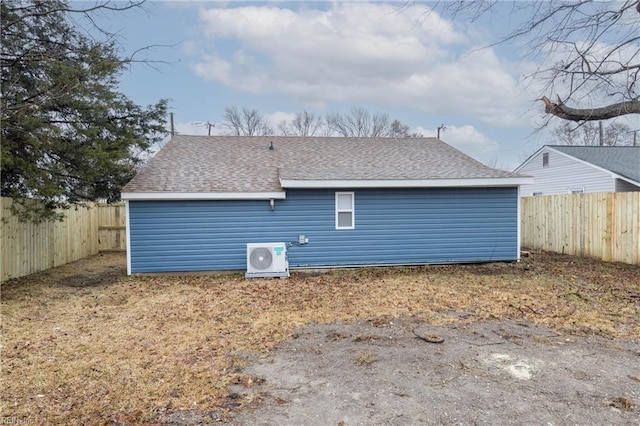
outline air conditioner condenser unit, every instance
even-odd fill
[[[247,278],[274,277],[289,277],[289,267],[287,257],[286,243],[247,243],[247,270],[245,276]]]

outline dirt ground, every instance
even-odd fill
[[[538,252],[518,263],[339,270],[326,274],[293,274],[289,280],[246,280],[241,276],[127,276],[123,254],[102,255],[2,284],[2,368],[1,421],[6,424],[134,424],[187,425],[221,423],[244,425],[544,424],[549,425],[600,424],[640,424],[640,267]]]
[[[266,356],[252,357],[245,371],[260,378],[259,385],[251,388],[236,386],[231,390],[239,394],[258,393],[262,399],[254,408],[234,413],[233,424],[262,425],[342,425],[475,424],[569,425],[640,424],[640,418],[640,346],[637,341],[616,341],[595,337],[578,337],[560,334],[525,322],[497,321],[435,327],[408,320],[394,320],[386,323],[362,322],[352,324],[311,325],[300,329],[297,337]],[[441,336],[445,340],[440,344],[425,342],[415,335],[415,331],[426,336]]]

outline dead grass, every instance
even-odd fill
[[[640,267],[564,256],[536,254],[520,263],[430,267],[338,270],[317,277],[296,273],[289,280],[246,280],[240,276],[170,276],[124,277],[124,256],[105,255],[2,284],[2,379],[1,416],[47,423],[99,424],[115,421],[126,423],[153,422],[161,412],[182,409],[224,412],[230,403],[227,386],[233,383],[251,384],[252,378],[240,374],[238,354],[247,351],[268,351],[293,334],[297,325],[365,320],[382,322],[401,316],[436,324],[493,319],[526,319],[564,333],[591,334],[622,338],[640,338]]]
[[[364,366],[368,366],[373,364],[378,361],[377,357],[374,355],[368,352],[358,352],[355,357],[354,361],[356,365]]]

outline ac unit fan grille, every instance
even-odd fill
[[[253,268],[260,270],[264,270],[268,268],[272,265],[273,260],[271,251],[269,248],[259,247],[252,250],[250,254],[250,263]]]

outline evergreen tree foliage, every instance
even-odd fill
[[[67,208],[80,201],[105,200],[111,202],[119,200],[121,187],[132,178],[141,161],[141,155],[166,134],[164,123],[167,106],[166,100],[142,108],[118,91],[118,78],[132,61],[121,57],[114,40],[100,41],[77,28],[69,17],[75,13],[90,14],[87,10],[79,11],[71,9],[66,1],[4,0],[0,3],[1,36],[2,42],[0,55],[1,71],[1,196],[14,198],[15,211],[24,219],[36,221],[58,217],[54,209]],[[38,199],[41,203],[20,202],[25,199]],[[98,7],[114,9],[105,3]]]

